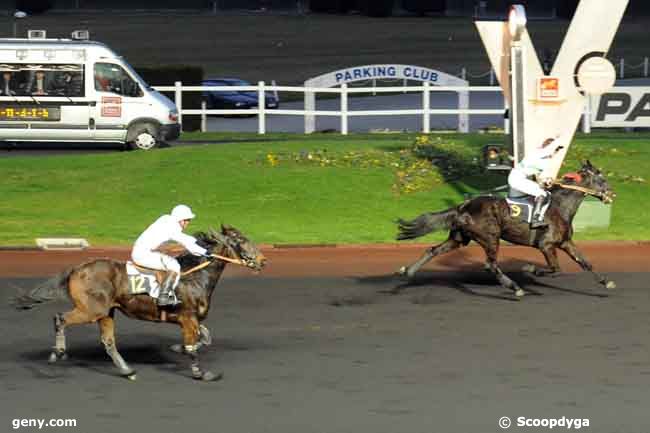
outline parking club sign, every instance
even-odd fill
[[[451,86],[468,85],[465,81],[457,77],[435,70],[420,66],[413,65],[393,64],[377,64],[373,65],[355,66],[331,72],[310,79],[305,83],[315,87],[331,87],[338,86],[344,83],[367,80],[380,80],[384,79],[389,80],[399,79],[426,82],[441,86]]]

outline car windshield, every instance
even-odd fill
[[[206,81],[202,83],[205,86],[229,86],[229,83],[218,81]],[[238,93],[234,91],[208,90],[210,92],[219,93],[217,94],[224,95],[235,95]]]
[[[204,81],[203,84],[205,86],[250,86],[251,84],[243,80],[234,79],[225,81],[216,80]],[[248,93],[250,92],[230,91],[222,91],[220,90],[215,92],[221,95],[231,95],[229,96],[237,95],[243,93]]]
[[[227,80],[228,85],[235,86],[251,86],[251,84],[249,82],[242,80],[237,79]]]

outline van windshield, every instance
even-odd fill
[[[144,88],[149,89],[152,87],[142,78],[140,74],[127,63],[126,63],[122,65],[128,72],[133,78],[136,81]]]

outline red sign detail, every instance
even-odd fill
[[[540,78],[539,83],[539,98],[559,98],[559,79],[557,78],[543,77],[545,78]]]
[[[121,97],[107,97],[103,96],[101,102],[101,117],[121,117],[121,101],[122,103]]]

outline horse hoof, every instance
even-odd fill
[[[132,381],[136,381],[137,377],[136,373],[131,373],[133,374],[130,374],[126,376],[125,376],[128,380]]]
[[[522,272],[531,273],[535,273],[536,268],[534,265],[530,264],[527,264],[522,267]]]
[[[223,373],[218,373],[216,374],[209,371],[205,371],[201,376],[200,380],[208,382],[221,380],[223,377]]]
[[[607,281],[606,286],[605,284],[606,289],[610,289],[611,290],[618,288],[617,287],[616,283],[612,281]]]
[[[54,351],[50,354],[49,360],[48,358],[48,363],[52,364],[57,362],[58,361],[64,361],[68,359],[68,356],[66,352],[62,352]]]
[[[124,369],[120,369],[120,375],[124,377],[135,376],[136,372],[137,371],[131,368],[126,368]]]
[[[407,273],[407,268],[404,266],[403,266],[399,268],[399,270],[395,273],[400,276],[405,276]]]
[[[169,347],[169,349],[173,352],[181,354],[184,353],[184,350],[182,345],[180,344],[174,344]]]
[[[525,295],[525,291],[522,289],[520,288],[515,291],[515,296],[519,298],[523,297]]]
[[[212,343],[212,338],[209,329],[205,326],[201,324],[199,328],[199,342],[200,342],[202,346],[210,346]]]

